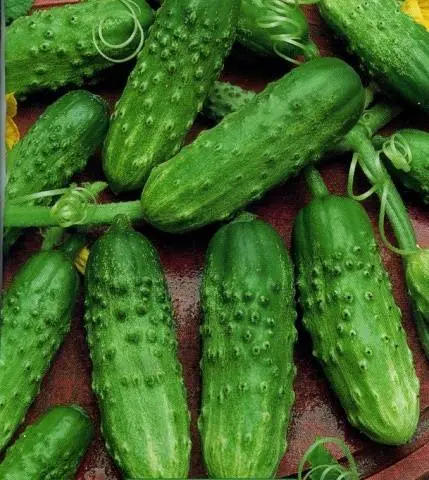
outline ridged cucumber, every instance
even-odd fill
[[[12,447],[8,450],[4,459],[0,466],[0,479],[5,480],[73,480],[81,459],[86,451],[93,437],[93,429],[92,424],[88,417],[78,406],[58,406],[51,409],[25,430]]]
[[[97,396],[101,412],[103,434],[109,451],[125,476],[132,478],[187,478],[190,450],[189,415],[180,363],[177,358],[177,347],[171,304],[157,253],[146,238],[132,230],[125,217],[118,217],[108,232],[99,239],[92,247],[86,270],[85,318],[91,357],[93,364],[93,388]]]
[[[60,188],[68,185],[74,175],[84,169],[89,158],[96,150],[104,140],[108,127],[108,112],[106,102],[99,97],[83,90],[77,90],[66,94],[50,105],[24,136],[7,155],[7,171],[8,181],[6,187],[6,202],[15,201],[19,198],[42,191]],[[4,250],[7,251],[19,235],[21,230],[7,228],[4,239]]]
[[[332,387],[337,394],[351,424],[377,442],[394,445],[403,444],[410,440],[416,429],[419,416],[419,384],[413,364],[413,360],[401,322],[401,313],[394,300],[388,275],[383,266],[370,221],[363,207],[353,199],[329,195],[326,191],[319,195],[299,213],[295,223],[293,235],[293,252],[298,275],[297,280],[303,314],[303,322],[313,340],[313,354],[319,361]]]
[[[429,113],[429,32],[401,10],[400,2],[393,0],[373,0],[369,1],[355,0],[320,0],[319,6],[322,16],[340,37],[344,38],[351,52],[359,56],[368,72],[382,88],[424,110]]]
[[[3,297],[1,313],[0,350],[0,450],[4,448],[24,418],[26,412],[39,390],[42,379],[50,364],[53,357],[69,328],[72,314],[78,292],[79,282],[78,275],[73,266],[73,256],[84,244],[80,237],[70,239],[62,250],[50,251],[41,251],[30,258],[19,271]]]
[[[115,64],[101,55],[97,49],[93,39],[93,29],[97,32],[100,27],[105,40],[113,45],[126,42],[132,36],[135,23],[131,11],[145,30],[151,25],[154,15],[152,10],[144,0],[87,0],[75,4],[35,11],[32,15],[19,18],[6,29],[5,65],[6,69],[6,91],[21,96],[44,89],[54,90],[69,85],[81,86],[85,81],[93,80],[96,75]],[[100,44],[101,49],[105,55],[116,58],[125,58],[137,48],[139,41],[137,33],[131,42],[119,49]]]
[[[202,376],[203,382],[202,405],[199,427],[202,437],[204,458],[211,478],[272,478],[286,449],[286,434],[294,398],[293,383],[296,371],[293,361],[293,349],[297,334],[294,324],[296,316],[294,297],[293,269],[282,239],[270,225],[249,214],[241,214],[234,221],[220,229],[213,238],[208,248],[202,288],[202,304],[204,320],[201,330],[203,341]]]
[[[159,9],[148,39],[113,114],[111,126],[105,144],[103,159],[104,172],[114,192],[141,188],[153,167],[169,159],[180,149],[187,133],[190,129],[223,65],[223,61],[233,43],[239,8],[239,0],[191,0],[168,0]]]
[[[364,91],[360,79],[353,69],[341,60],[333,58],[322,58],[309,61],[297,68],[281,79],[273,83],[237,112],[227,116],[219,125],[201,134],[197,139],[169,161],[154,169],[142,193],[142,207],[145,218],[158,229],[170,232],[182,232],[198,228],[209,223],[226,219],[252,201],[260,198],[267,190],[285,181],[307,164],[317,160],[343,136],[359,119],[364,107]]]

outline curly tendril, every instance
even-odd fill
[[[69,189],[65,188],[60,188],[62,189],[57,189],[45,191],[38,192],[22,196],[9,200],[9,204],[18,204],[30,202],[45,198],[49,198],[61,195],[65,193]]]
[[[87,188],[83,187],[71,186],[57,202],[53,206],[51,209],[52,216],[57,220],[59,226],[66,228],[74,225],[78,225],[84,223],[88,215],[88,205],[96,203],[96,196]]]
[[[399,133],[395,133],[382,145],[382,151],[386,156],[392,163],[396,169],[406,171],[404,172],[409,172],[411,168],[412,158],[412,153],[409,145],[405,138]]]
[[[320,480],[325,480],[330,472],[338,472],[339,476],[336,480],[343,480],[347,479],[354,480],[359,480],[359,476],[354,459],[348,447],[342,440],[331,437],[324,438],[321,438],[315,441],[308,449],[302,458],[299,465],[298,472],[298,480],[308,480],[311,476],[313,474],[317,472],[321,473]],[[327,444],[334,444],[340,448],[346,457],[348,462],[348,469],[347,469],[339,464],[334,464],[318,465],[312,468],[303,476],[303,471],[307,462],[309,464],[311,455],[317,448]]]
[[[105,59],[113,63],[123,63],[128,61],[137,56],[143,46],[145,39],[145,34],[133,6],[141,12],[140,6],[132,0],[119,0],[129,10],[127,12],[134,22],[134,27],[133,31],[130,35],[124,42],[116,44],[111,43],[106,40],[103,33],[103,27],[105,23],[110,17],[106,17],[100,20],[99,24],[93,26],[92,35],[92,39],[97,52]],[[137,47],[131,54],[126,57],[120,58],[114,58],[103,52],[99,44],[102,46],[115,50],[120,50],[125,48],[133,42],[137,35],[139,35],[140,39]]]
[[[396,247],[388,240],[385,230],[385,221],[388,199],[389,183],[386,181],[381,184],[376,182],[374,178],[365,166],[359,160],[359,154],[355,153],[353,156],[348,175],[347,192],[349,197],[350,197],[357,201],[361,202],[367,199],[377,192],[381,192],[380,210],[379,214],[378,223],[380,235],[383,242],[387,249],[398,255],[405,256],[415,253],[415,249],[411,250],[407,250]],[[357,164],[359,165],[366,176],[374,186],[367,191],[360,195],[354,195],[354,181]],[[380,158],[381,150],[377,154],[377,168],[381,168],[381,162]]]

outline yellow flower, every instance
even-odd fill
[[[79,272],[83,275],[85,274],[86,265],[87,263],[90,251],[87,247],[83,247],[78,253],[76,257],[74,262],[75,266]]]
[[[17,143],[20,138],[20,133],[16,124],[12,119],[16,116],[17,112],[17,103],[15,98],[13,94],[7,94],[6,97],[6,146],[9,151],[13,146]]]
[[[402,10],[407,14],[413,18],[416,22],[426,27],[427,30],[429,30],[429,0],[405,0],[402,6]]]

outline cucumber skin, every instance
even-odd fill
[[[294,323],[296,316],[294,297],[293,269],[282,239],[269,224],[250,216],[242,216],[218,231],[211,241],[208,249],[201,293],[204,321],[201,331],[203,342],[202,373],[203,387],[201,415],[199,421],[204,457],[211,478],[269,478],[273,476],[286,449],[286,434],[294,398],[293,383],[296,371],[293,361],[293,350],[297,335]],[[247,339],[249,333],[253,338]]]
[[[414,191],[419,194],[425,203],[429,205],[429,133],[424,131],[413,129],[402,129],[395,132],[405,140],[409,147],[412,154],[411,166],[411,170],[407,172],[395,168],[389,160],[386,165],[394,177],[404,186],[408,189]]]
[[[6,40],[5,63],[7,75],[6,80],[6,92],[12,92],[21,97],[40,90],[56,90],[65,86],[80,86],[114,64],[102,57],[96,49],[92,37],[93,26],[98,24],[103,18],[110,17],[108,21],[104,23],[103,34],[110,43],[120,43],[125,41],[133,31],[134,23],[125,6],[120,0],[87,0],[76,4],[59,6],[43,10],[36,10],[32,15],[19,18],[6,30]],[[141,10],[135,9],[136,14],[145,31],[151,24],[154,17],[153,11],[144,0],[136,0]],[[135,40],[127,47],[120,50],[120,57],[124,58],[133,52],[139,43]],[[116,57],[119,51],[103,47],[105,54]]]
[[[42,379],[49,366],[54,355],[69,329],[73,311],[79,288],[79,279],[72,260],[60,251],[42,251],[31,257],[19,271],[3,298],[0,319],[0,385],[2,386],[0,396],[0,451],[4,448],[24,418],[27,410],[38,393]]]
[[[401,322],[401,314],[392,295],[390,283],[380,257],[370,221],[363,207],[353,200],[341,197],[327,196],[313,201],[299,213],[294,226],[293,240],[294,258],[298,276],[297,281],[303,313],[303,323],[313,339],[313,354],[319,361],[332,387],[337,394],[351,424],[358,428],[375,441],[386,444],[395,445],[403,444],[410,440],[416,429],[419,416],[419,382],[416,375],[411,354]]]
[[[85,319],[91,358],[93,363],[93,389],[97,396],[101,412],[102,430],[108,450],[127,478],[186,478],[189,466],[190,446],[189,427],[190,417],[186,402],[186,395],[180,364],[177,358],[177,342],[173,325],[172,307],[157,254],[146,238],[118,221],[109,231],[96,242],[91,250],[86,272]]]
[[[363,2],[359,0],[321,0],[319,6],[322,16],[341,38],[345,40],[351,52],[360,57],[367,71],[383,88],[391,91],[391,93],[422,109],[429,113],[429,33],[423,26],[418,24],[410,17],[401,11],[401,4],[392,0],[373,0],[369,2]]]
[[[342,60],[331,58],[321,58],[308,61],[268,87],[240,110],[227,116],[219,125],[203,133],[191,144],[170,160],[154,169],[142,193],[142,210],[146,220],[160,230],[177,233],[192,230],[213,222],[225,220],[252,201],[260,198],[267,191],[297,173],[306,165],[317,160],[357,122],[364,108],[364,91],[358,75]]]
[[[3,461],[0,465],[0,477],[4,480],[73,480],[79,464],[93,437],[93,429],[92,424],[88,417],[79,407],[71,406],[57,406],[52,408],[33,424],[29,426],[13,445],[9,448]]]
[[[153,167],[167,160],[179,151],[184,140],[223,66],[223,62],[233,43],[239,10],[239,0],[213,0],[208,3],[204,0],[170,0],[162,5],[158,12],[146,43],[112,116],[112,121],[104,147],[103,162],[104,172],[114,193],[142,188]]]
[[[90,156],[94,153],[103,141],[108,128],[108,112],[106,102],[99,97],[83,90],[78,90],[67,93],[50,106],[46,110],[32,126],[27,133],[14,147],[7,155],[7,165],[8,181],[6,187],[6,201],[41,191],[64,187],[68,185],[74,175],[84,169]],[[4,249],[6,253],[21,233],[19,229],[6,229],[4,239]]]

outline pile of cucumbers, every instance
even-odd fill
[[[314,357],[318,360],[350,423],[375,442],[390,445],[405,445],[415,434],[419,419],[419,383],[412,355],[372,225],[361,201],[376,193],[380,198],[379,232],[384,245],[403,258],[404,274],[422,347],[429,358],[429,250],[417,244],[414,228],[398,189],[407,189],[429,202],[429,132],[404,128],[387,137],[376,133],[404,110],[429,114],[429,26],[409,15],[406,4],[396,0],[319,0],[318,7],[323,18],[361,64],[372,85],[366,90],[358,73],[342,59],[320,56],[302,9],[295,0],[165,0],[156,10],[144,0],[89,0],[37,11],[14,20],[6,29],[6,91],[27,102],[50,90],[58,96],[7,155],[3,254],[12,259],[20,247],[16,242],[26,228],[45,237],[40,250],[26,261],[2,295],[0,325],[0,452],[8,447],[0,465],[1,480],[72,480],[93,436],[93,424],[80,406],[54,406],[9,446],[37,394],[54,357],[69,330],[83,275],[84,321],[92,364],[92,389],[97,398],[106,448],[125,478],[187,478],[191,459],[191,418],[178,350],[174,312],[163,269],[156,249],[132,224],[148,224],[171,235],[191,232],[214,223],[219,227],[208,245],[201,285],[201,363],[202,391],[198,426],[207,473],[212,478],[273,478],[287,449],[287,435],[295,398],[297,322],[301,322],[311,337]],[[247,210],[268,191],[303,172],[311,199],[294,221],[291,256],[277,230]],[[293,63],[295,68],[257,94],[218,80],[234,42],[256,55]],[[344,196],[332,196],[314,165],[321,159],[341,153],[351,155],[348,189]],[[128,80],[111,114],[106,100],[81,88],[116,76],[118,63],[127,63]],[[105,183],[77,184],[75,174],[95,168],[88,161],[100,149]],[[199,114],[214,124],[185,147],[185,140]],[[372,187],[366,194],[354,195],[354,174],[359,165]],[[97,195],[108,185],[115,196],[127,192],[127,200],[97,204]],[[338,464],[321,476],[316,462],[313,478],[346,478],[346,470]],[[386,216],[394,232],[396,247],[385,233]],[[95,241],[91,230],[100,225],[109,226]],[[348,478],[359,478],[355,468]]]

